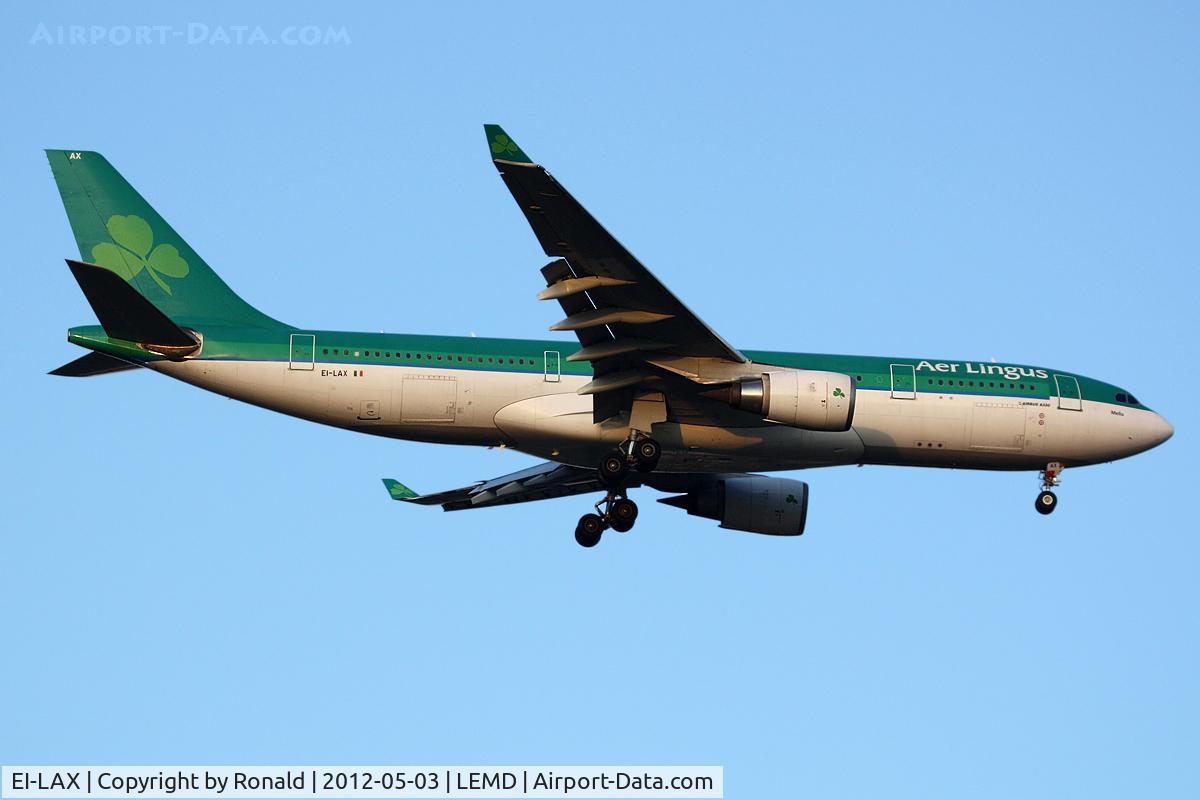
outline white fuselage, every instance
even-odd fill
[[[836,433],[808,431],[768,422],[729,427],[662,422],[654,425],[652,434],[664,445],[660,470],[678,472],[731,472],[783,470],[832,465],[866,463],[992,469],[1040,469],[1053,460],[1070,467],[1114,460],[1147,450],[1170,436],[1170,425],[1153,411],[1103,402],[965,394],[924,392],[895,393],[886,389],[859,388],[852,430]],[[301,370],[279,361],[196,359],[183,362],[159,361],[146,366],[172,377],[233,398],[304,419],[374,435],[428,442],[484,446],[505,445],[547,459],[588,467],[628,435],[628,419],[593,424],[592,398],[575,393],[588,379],[577,375],[543,375],[378,364],[360,369],[341,363],[317,363]]]

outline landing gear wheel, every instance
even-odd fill
[[[1054,511],[1057,505],[1057,497],[1053,492],[1047,490],[1040,493],[1035,502],[1035,506],[1038,512],[1044,515],[1048,515]]]
[[[605,456],[598,468],[598,476],[602,484],[611,488],[617,488],[622,486],[629,469],[628,459],[625,453],[619,449],[615,449]]]
[[[653,438],[643,438],[635,444],[634,452],[638,471],[647,473],[654,470],[661,456],[661,445]]]
[[[638,507],[633,501],[626,498],[618,498],[612,502],[608,511],[608,515],[611,526],[615,531],[624,533],[632,529],[638,515]]]
[[[575,539],[580,546],[587,548],[594,547],[601,539],[605,524],[602,518],[596,514],[585,514],[580,519],[575,532]]]

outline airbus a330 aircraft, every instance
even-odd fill
[[[862,464],[1040,471],[1036,510],[1048,515],[1058,504],[1053,490],[1064,468],[1110,461],[1146,451],[1171,437],[1172,426],[1125,389],[1064,370],[937,358],[866,357],[746,350],[733,347],[695,315],[497,125],[484,127],[493,162],[551,262],[540,270],[547,286],[537,297],[560,304],[563,318],[549,329],[574,332],[579,343],[329,331],[295,327],[266,316],[236,295],[100,154],[86,151],[46,151],[83,260],[67,262],[101,324],[70,328],[67,340],[93,351],[51,373],[80,377],[143,367],[229,397],[301,418],[364,433],[442,444],[505,446],[549,460],[541,465],[450,491],[420,496],[397,481],[384,479],[392,499],[458,511],[601,491],[604,497],[576,524],[576,541],[591,548],[606,529],[629,531],[639,512],[628,491],[641,485],[674,494],[659,501],[720,522],[722,528],[776,535],[803,534],[809,497],[805,482],[751,472]]]

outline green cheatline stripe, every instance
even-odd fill
[[[588,362],[566,362],[566,358],[579,349],[578,343],[565,341],[458,337],[411,334],[383,334],[312,330],[295,332],[315,336],[316,361],[340,364],[381,365],[503,372],[536,373],[544,371],[545,351],[559,353],[559,373],[566,376],[588,376],[593,373]],[[837,372],[855,377],[859,389],[892,390],[891,365],[916,365],[924,361],[958,365],[955,381],[963,380],[964,386],[937,386],[936,380],[949,380],[947,373],[914,372],[917,385],[904,384],[902,390],[1020,398],[1041,398],[1058,396],[1053,379],[1025,378],[1004,381],[1005,387],[970,387],[965,384],[973,380],[1000,383],[999,376],[965,373],[966,363],[978,366],[981,362],[943,362],[934,360],[743,350],[744,355],[764,365]],[[231,328],[207,328],[201,358],[236,360],[289,361],[290,355],[289,332]],[[146,353],[129,343],[120,344],[109,341],[99,326],[82,326],[72,329],[72,341],[113,354],[145,359]],[[1077,378],[1083,399],[1095,402],[1115,403],[1115,394],[1128,392],[1114,385],[1070,373],[1045,370],[1050,375],[1058,374]],[[479,362],[480,358],[526,359],[526,365]],[[372,353],[368,356],[335,356],[321,351],[335,349]],[[396,359],[397,352],[423,355],[422,359]],[[1008,382],[1033,389],[1007,389]],[[1035,369],[1024,365],[996,365],[1024,369]],[[1141,403],[1123,406],[1147,408]]]

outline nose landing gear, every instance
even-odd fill
[[[1061,483],[1061,474],[1064,468],[1060,462],[1050,462],[1040,474],[1042,482],[1042,489],[1035,502],[1035,508],[1040,514],[1047,515],[1053,512],[1057,506],[1057,495],[1051,490]]]

